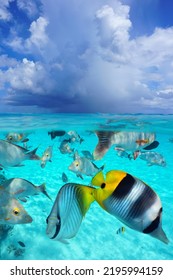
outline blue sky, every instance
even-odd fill
[[[64,0],[0,0],[0,109],[1,113],[8,112],[30,113],[69,112],[85,113],[94,112],[129,113],[173,113],[173,1],[168,0]]]

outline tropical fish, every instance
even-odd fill
[[[95,176],[92,180],[92,185],[100,187],[100,188],[93,191],[93,194],[95,199],[103,209],[117,218],[126,225],[134,230],[148,234],[154,237],[167,244],[169,241],[164,232],[162,228],[162,205],[159,197],[154,191],[154,190],[145,183],[139,179],[123,171],[117,170],[112,170],[107,173],[105,179],[102,171],[95,175]]]
[[[62,154],[70,154],[74,152],[74,149],[71,149],[70,145],[69,147],[69,140],[63,140],[60,145],[59,149]]]
[[[67,181],[68,183],[68,178],[66,174],[63,172],[62,175],[62,181],[66,183]]]
[[[140,149],[141,147],[136,141],[140,141],[148,139],[146,144],[142,145],[142,148],[144,148],[154,142],[156,137],[154,133],[140,132],[127,132],[119,131],[121,132],[109,131],[97,131],[95,132],[97,136],[99,141],[93,153],[94,159],[97,160],[102,158],[114,143],[117,147],[122,148],[127,151],[129,150],[133,152]]]
[[[48,132],[48,136],[49,134],[51,136],[51,140],[52,140],[56,137],[60,137],[66,134],[67,133],[63,130],[55,130]]]
[[[33,222],[31,217],[26,211],[22,205],[21,205],[17,199],[16,199],[11,195],[2,187],[0,187],[0,224],[10,224],[14,225],[15,224],[24,224]]]
[[[3,167],[10,167],[21,166],[21,162],[22,162],[25,160],[40,160],[40,156],[36,155],[37,148],[32,151],[28,151],[28,150],[22,147],[4,140],[0,140],[0,165]]]
[[[69,183],[62,186],[58,193],[49,216],[47,218],[47,226],[46,233],[51,239],[60,241],[62,242],[66,242],[66,240],[71,238],[75,236],[78,231],[82,221],[91,204],[94,200],[92,193],[93,187],[84,186],[77,184],[73,183]]]
[[[46,188],[45,184],[39,185],[41,186],[36,186],[30,182],[24,179],[20,178],[12,178],[8,180],[7,180],[2,183],[2,185],[5,189],[7,191],[16,198],[24,202],[27,202],[26,197],[39,194],[39,193],[43,193],[45,195],[50,199],[51,199],[46,190]]]
[[[123,234],[125,231],[125,227],[120,227],[116,232],[116,234]]]
[[[25,143],[23,142],[28,142],[29,140],[27,137],[29,133],[23,133],[11,132],[6,135],[6,140],[10,142],[16,143],[17,142],[21,142]]]
[[[139,158],[146,161],[148,166],[154,165],[158,165],[164,167],[166,166],[166,161],[165,159],[160,153],[152,151],[148,151],[142,152],[144,151],[140,152],[139,153]]]
[[[48,161],[51,162],[52,156],[52,154],[53,146],[49,146],[48,149],[47,147],[43,154],[40,160],[41,160],[40,164],[43,169]]]
[[[92,162],[89,159],[85,157],[80,157],[78,153],[76,151],[75,153],[75,160],[70,164],[71,165],[67,168],[71,171],[75,173],[76,173],[77,177],[81,177],[79,178],[83,179],[82,175],[91,176],[95,175],[99,170],[103,170],[104,166],[104,164],[102,167],[98,167]]]

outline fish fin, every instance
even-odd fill
[[[48,195],[48,194],[46,190],[46,186],[45,183],[42,184],[36,188],[40,190],[39,191],[43,193],[45,195],[51,200],[53,199]]]
[[[26,165],[23,164],[19,164],[17,165],[12,166],[14,167],[22,167]]]
[[[82,138],[81,137],[79,143],[80,141],[80,144],[85,140]]]
[[[70,244],[68,243],[70,242],[65,239],[60,239],[59,241],[65,244]]]
[[[36,160],[40,160],[41,159],[37,154],[36,156],[36,152],[38,148],[39,147],[36,148],[33,150],[27,153],[27,154],[29,157],[29,159]]]
[[[29,141],[29,139],[27,138],[24,139],[20,142],[25,143]]]
[[[111,146],[111,137],[113,134],[113,132],[101,131],[97,131],[95,132],[99,140],[99,141],[93,153],[94,159],[97,160],[101,159],[109,149]]]
[[[27,202],[27,199],[23,197],[24,198],[18,198],[19,200],[23,202]]]
[[[157,148],[159,146],[159,142],[157,141],[152,142],[150,145],[149,145],[142,149],[148,150],[151,150]]]
[[[104,176],[102,171],[98,172],[92,179],[91,184],[95,186],[99,186],[99,188],[102,184],[103,183],[105,182]]]
[[[81,178],[83,181],[83,176],[81,174],[77,174],[76,176]]]
[[[158,227],[158,228],[151,233],[149,234],[152,236],[166,244],[170,243],[169,242],[169,240],[166,235],[161,226]]]
[[[49,161],[50,162],[52,162],[51,158]]]
[[[83,185],[78,185],[77,188],[78,189],[77,194],[78,201],[81,211],[83,217],[84,217],[89,208],[91,204],[91,203],[95,201],[94,194],[95,188],[89,186]]]

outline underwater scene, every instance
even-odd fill
[[[9,115],[0,115],[0,260],[173,260],[173,255],[173,143],[173,115],[144,115],[140,114],[132,115],[100,114],[73,114]]]

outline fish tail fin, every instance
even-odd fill
[[[46,186],[44,182],[43,184],[42,184],[39,186],[38,187],[39,191],[43,193],[45,195],[51,200],[53,199],[48,195],[48,194],[46,190]]]
[[[150,234],[152,236],[166,244],[170,243],[169,242],[169,240],[166,235],[161,226],[156,229],[158,230],[156,230]]]
[[[40,160],[40,156],[36,155],[36,150],[37,152],[38,147],[33,150],[27,153],[27,154],[29,157],[29,159],[34,160]]]
[[[108,150],[110,148],[111,144],[111,137],[113,133],[111,132],[100,131],[96,131],[96,135],[97,135],[99,141],[93,153],[93,156],[95,160],[98,160],[102,158]]]
[[[78,199],[81,211],[83,216],[85,216],[85,215],[89,208],[91,204],[95,201],[94,194],[95,188],[89,186],[81,185],[79,187]]]
[[[105,182],[104,176],[102,171],[101,171],[97,173],[93,178],[91,182],[91,184],[95,186],[99,186],[99,188],[102,184],[103,183]]]

